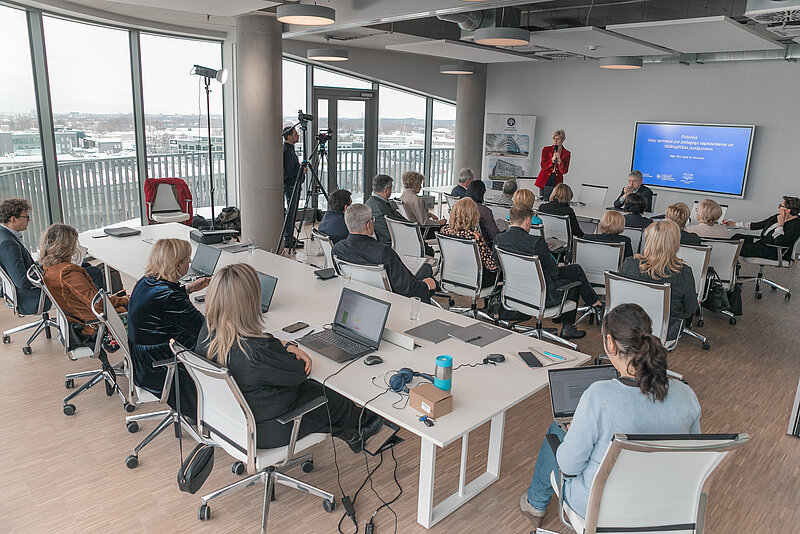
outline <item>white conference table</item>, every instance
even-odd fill
[[[383,340],[377,352],[383,360],[382,364],[367,367],[360,359],[344,365],[309,350],[313,362],[311,378],[321,382],[347,365],[340,373],[326,381],[325,385],[362,405],[368,402],[369,409],[421,438],[418,507],[418,522],[428,529],[499,479],[506,411],[547,385],[547,369],[528,369],[512,354],[532,347],[575,358],[558,366],[571,367],[585,363],[590,356],[516,333],[511,334],[482,348],[450,338],[437,344],[421,339],[414,340],[419,347],[409,351]],[[339,278],[322,281],[313,276],[314,267],[261,250],[233,254],[223,251],[218,266],[242,262],[279,279],[269,313],[264,316],[266,329],[281,338],[286,339],[305,333],[287,334],[280,330],[285,326],[300,320],[317,327],[331,322],[345,281]],[[496,366],[463,367],[453,372],[453,412],[436,420],[435,426],[428,427],[418,420],[420,414],[406,405],[397,393],[389,391],[375,398],[386,390],[385,379],[402,367],[410,367],[416,371],[434,373],[436,355],[447,354],[452,355],[454,367],[464,363],[479,363],[488,353],[506,353],[506,361]],[[142,228],[142,235],[123,238],[93,239],[87,231],[80,241],[97,258],[135,278],[142,274],[147,257],[143,245],[152,246],[143,240],[158,235],[188,238],[188,227],[174,223]],[[391,309],[386,328],[399,333],[437,318],[462,326],[472,324],[476,320],[428,305],[422,305],[419,321],[410,321],[408,298],[352,281],[349,287],[391,303]],[[462,444],[458,491],[434,505],[436,448],[445,446],[461,438]],[[469,432],[490,421],[489,450],[485,472],[470,482],[466,482]],[[193,301],[201,310],[205,307]]]

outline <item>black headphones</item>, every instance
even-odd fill
[[[434,379],[432,375],[425,373],[416,372],[409,368],[405,367],[399,370],[396,374],[392,375],[389,379],[389,386],[392,391],[399,393],[408,393],[409,391],[407,384],[411,382],[416,377],[423,378],[433,383]]]

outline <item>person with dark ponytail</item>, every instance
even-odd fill
[[[659,339],[652,335],[652,321],[638,304],[622,304],[608,312],[602,322],[603,348],[619,374],[618,379],[595,382],[581,396],[571,424],[565,433],[556,422],[551,424],[547,434],[556,434],[561,442],[555,456],[546,440],[542,444],[536,463],[533,478],[526,494],[521,496],[520,509],[537,528],[541,522],[553,493],[550,481],[551,474],[559,469],[574,478],[567,478],[565,484],[565,499],[576,513],[585,518],[590,489],[599,467],[614,434],[684,434],[700,432],[700,407],[697,397],[688,385],[667,377],[667,353]]]

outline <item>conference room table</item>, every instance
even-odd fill
[[[482,348],[453,338],[437,343],[418,338],[414,339],[414,350],[408,350],[385,339],[435,319],[440,319],[459,326],[471,325],[477,320],[429,305],[422,304],[419,320],[410,320],[411,299],[384,290],[337,277],[322,281],[313,274],[316,267],[258,249],[235,253],[222,251],[218,267],[234,263],[248,263],[257,270],[277,277],[278,281],[270,309],[264,316],[265,330],[284,340],[298,337],[332,322],[342,288],[347,287],[390,303],[391,307],[383,340],[377,352],[383,360],[382,364],[367,366],[359,359],[342,364],[306,348],[312,360],[311,377],[421,438],[417,521],[425,527],[430,528],[496,481],[500,474],[506,411],[546,386],[548,382],[546,368],[530,369],[520,362],[516,353],[532,348],[553,352],[568,359],[552,367],[573,367],[585,363],[590,356],[514,332]],[[393,392],[387,387],[388,377],[404,366],[420,372],[434,373],[436,355],[452,355],[454,369],[452,381],[453,408],[451,413],[436,419],[434,426],[429,427],[419,420],[421,414],[407,405],[407,396]],[[188,240],[189,227],[175,223],[141,227],[142,235],[120,238],[93,238],[103,230],[88,231],[81,234],[80,241],[96,258],[134,278],[142,276],[153,238],[162,237],[180,237]],[[458,490],[438,503],[434,503],[436,449],[460,440],[462,445]],[[466,482],[469,433],[487,422],[491,423],[486,470],[472,481]],[[489,353],[503,353],[507,359],[500,364],[455,368],[460,365],[481,363]],[[286,334],[280,329],[298,321],[308,323],[310,327],[294,334]],[[191,300],[202,312],[205,305]],[[531,436],[532,442],[537,442],[542,436]],[[410,388],[418,384],[420,379],[415,379]],[[550,419],[551,414],[539,414]],[[190,241],[194,250],[197,243]]]

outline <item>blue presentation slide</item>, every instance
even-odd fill
[[[753,130],[753,126],[720,126],[637,122],[636,128],[632,169],[642,171],[645,184],[683,190],[733,195],[743,195]]]

